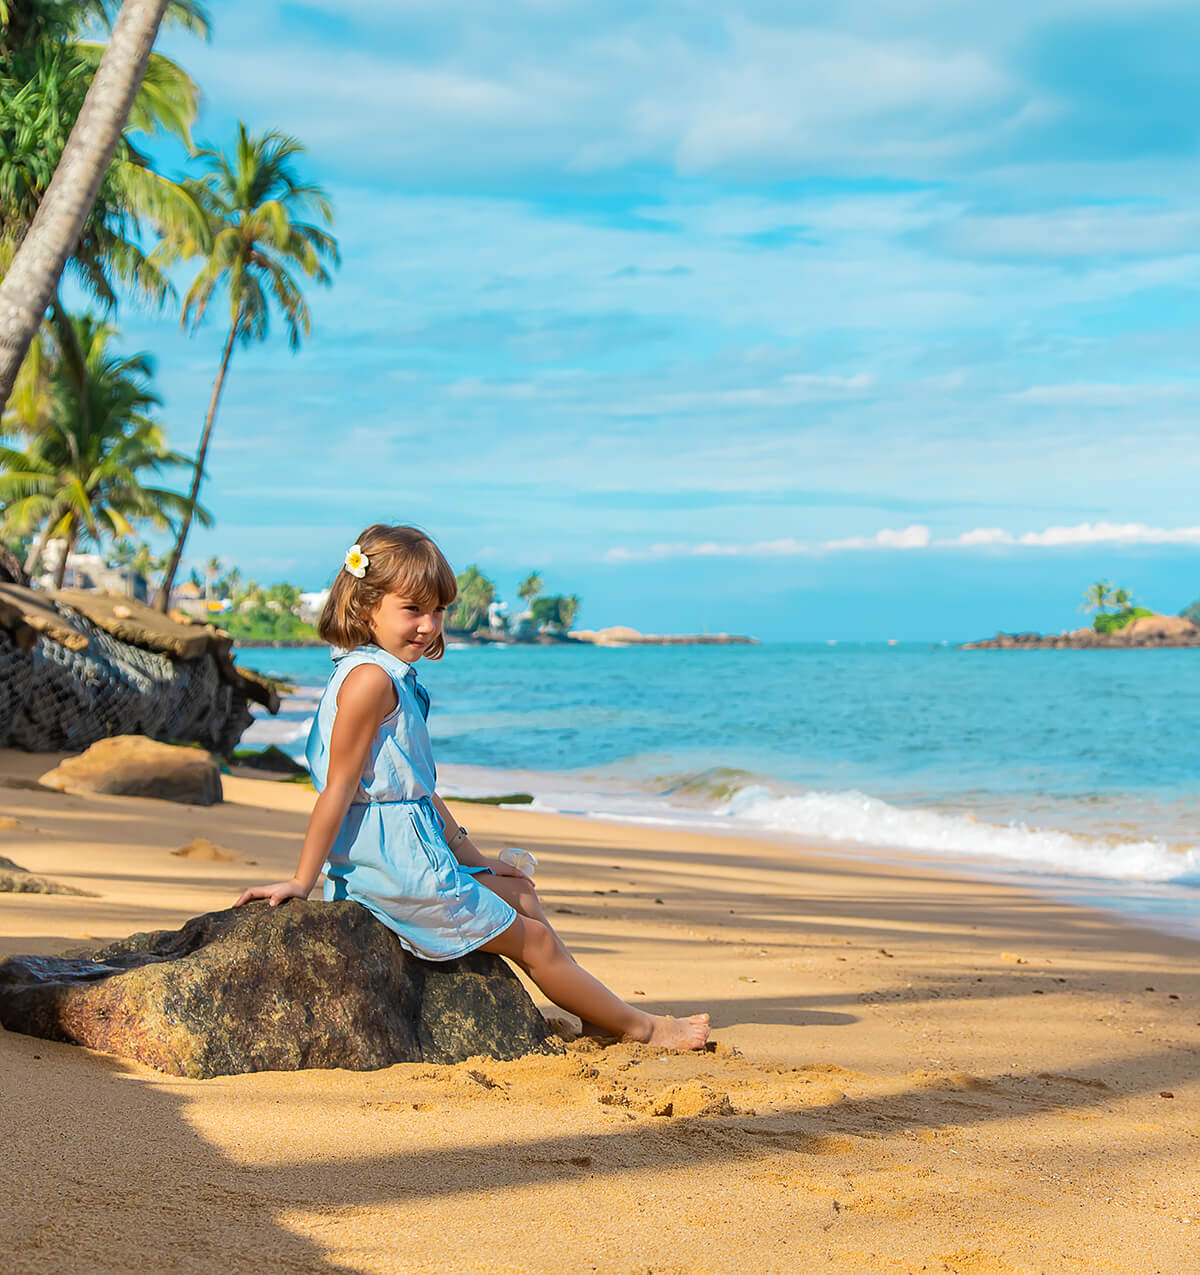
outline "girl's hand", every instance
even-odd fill
[[[265,886],[247,888],[233,906],[239,907],[249,901],[256,899],[267,899],[270,906],[274,907],[290,898],[307,898],[312,888],[305,888],[294,879]]]
[[[530,880],[527,876],[517,868],[501,860],[492,858],[485,860],[495,876],[514,877],[524,880]]]

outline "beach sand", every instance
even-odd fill
[[[802,852],[776,844],[464,805],[460,812],[486,853],[512,843],[534,849],[547,910],[584,965],[645,1009],[712,1012],[716,1049],[693,1056],[575,1041],[561,1058],[182,1080],[95,1052],[0,1031],[0,1247],[6,1272],[972,1272],[1196,1272],[1200,1260],[1200,946],[982,881]],[[0,855],[95,896],[0,894],[0,955],[63,952],[229,905],[242,887],[291,875],[312,794],[296,786],[227,777],[225,805],[203,809],[137,799],[68,796],[16,785],[50,769],[58,758],[0,752]]]

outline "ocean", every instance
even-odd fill
[[[1200,760],[1200,655],[1190,650],[1102,651],[963,651],[947,646],[838,643],[686,647],[460,647],[418,670],[433,699],[431,724],[444,794],[533,793],[534,808],[641,823],[756,834],[878,860],[940,864],[1110,911],[1159,929],[1200,937]],[[332,665],[325,649],[238,651],[238,662],[296,685],[278,718],[258,717],[243,741],[247,748],[275,743],[300,758],[316,700]]]

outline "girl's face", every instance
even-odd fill
[[[414,663],[425,654],[431,644],[441,632],[445,608],[437,605],[432,609],[403,594],[389,593],[382,598],[371,617],[371,625],[377,646],[408,663]]]

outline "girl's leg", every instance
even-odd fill
[[[528,877],[504,876],[493,874],[481,874],[476,880],[503,898],[522,915],[538,921],[553,931],[553,927],[547,918],[542,906],[534,884]]]
[[[537,920],[518,914],[512,925],[481,949],[508,957],[521,966],[545,994],[560,1007],[623,1038],[675,1049],[700,1049],[707,1039],[709,1031],[708,1014],[679,1019],[647,1013],[625,1003],[573,960],[551,928]]]

